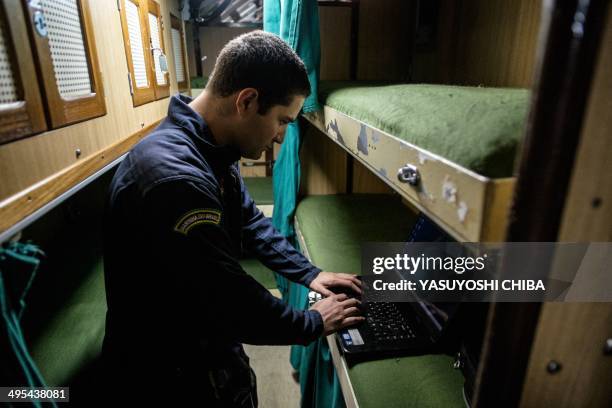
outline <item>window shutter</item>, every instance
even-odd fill
[[[126,55],[130,76],[133,104],[135,107],[155,100],[155,91],[149,73],[149,67],[150,63],[148,35],[144,18],[144,12],[143,7],[138,0],[125,0],[121,9],[121,17]]]
[[[28,2],[31,35],[34,41],[33,46],[39,64],[52,127],[57,127],[100,116],[106,113],[103,91],[91,21],[88,0],[40,0]]]
[[[148,0],[148,26],[151,49],[150,55],[153,62],[150,73],[155,79],[154,84],[156,100],[169,96],[169,85],[168,72],[164,73],[161,69],[160,57],[162,53],[167,55],[163,35],[163,26],[160,5],[153,0]]]
[[[20,0],[3,0],[0,4],[0,144],[19,139],[32,134],[46,130],[46,122],[39,88],[33,62],[33,57],[22,7]]]
[[[175,69],[177,83],[179,91],[189,90],[190,85],[188,80],[186,52],[185,52],[183,24],[179,18],[171,15],[171,31],[173,54],[173,58]]]

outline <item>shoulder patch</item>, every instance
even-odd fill
[[[214,209],[197,209],[188,212],[179,219],[174,228],[174,231],[187,235],[190,229],[197,225],[206,224],[210,224],[219,225],[221,221],[221,211]]]

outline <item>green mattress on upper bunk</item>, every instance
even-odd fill
[[[320,102],[360,121],[487,177],[498,178],[512,176],[514,161],[518,145],[521,139],[529,105],[529,90],[523,89],[472,87],[422,84],[385,84],[370,82],[326,81],[320,83]]]

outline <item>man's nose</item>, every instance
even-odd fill
[[[285,134],[285,129],[284,129],[281,131],[275,136],[274,141],[275,142],[279,144],[282,144],[284,140]]]

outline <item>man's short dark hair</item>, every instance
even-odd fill
[[[228,42],[220,52],[209,80],[207,87],[214,95],[225,97],[243,89],[251,87],[258,90],[258,114],[265,114],[269,108],[275,105],[289,105],[293,96],[300,95],[306,97],[310,94],[310,86],[306,69],[303,62],[287,43],[274,34],[258,31],[254,31],[242,35]]]

